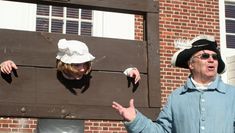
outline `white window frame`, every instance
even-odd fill
[[[235,4],[235,0],[219,0],[219,11],[220,27],[220,42],[221,54],[224,61],[226,65],[229,65],[225,62],[227,62],[227,59],[232,57],[233,55],[234,57],[235,59],[235,49],[233,48],[227,48],[226,35],[227,35],[226,30],[226,25],[225,8],[225,2],[234,2]],[[228,76],[227,78],[228,71],[226,71],[223,75],[222,73],[222,78],[224,82],[228,82]]]
[[[113,38],[126,39],[134,40],[135,38],[135,15],[133,14],[111,13],[109,12],[97,11],[93,11],[92,14],[93,21],[92,25],[91,34],[92,36]],[[13,29],[19,30],[36,31],[36,10],[37,5],[35,4],[24,3],[18,2],[6,1],[2,1],[0,0],[0,15],[2,18],[0,24],[0,28]],[[49,25],[49,28],[51,28],[51,25]],[[10,10],[11,12],[8,11]]]
[[[79,9],[79,17],[77,18],[67,18],[67,7],[63,7],[63,17],[52,16],[52,7],[54,7],[50,5],[49,8],[49,16],[41,15],[36,15],[36,17],[49,19],[49,29],[48,29],[49,31],[47,32],[51,33],[51,29],[52,25],[51,26],[52,22],[52,18],[53,19],[63,20],[63,24],[64,22],[62,32],[64,34],[66,34],[66,28],[67,24],[66,23],[68,20],[71,21],[69,20],[73,21],[77,21],[78,23],[78,35],[81,35],[81,23],[84,22],[88,22],[92,24],[93,26],[93,17],[91,20],[83,19],[81,17],[81,13],[82,9],[79,8],[78,11]]]
[[[94,10],[93,15],[94,22],[93,25],[93,36],[99,37],[116,38],[122,39],[135,40],[135,16],[136,15],[132,14],[116,13],[112,12],[98,11]]]

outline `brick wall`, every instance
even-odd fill
[[[162,71],[160,72],[161,76],[161,90],[162,104],[166,103],[167,96],[176,88],[183,84],[188,75],[188,70],[184,69],[175,68],[171,66],[170,62],[172,54],[176,51],[173,43],[175,39],[183,38],[184,39],[191,39],[197,35],[202,34],[206,34],[215,35],[217,40],[219,40],[219,0],[159,0],[160,10],[160,66]],[[16,119],[2,118],[0,121],[0,133],[14,132],[19,133],[33,133],[36,126],[36,119]],[[121,121],[101,121],[85,120],[85,133],[126,133],[126,132]],[[136,16],[135,40],[143,40],[143,18],[140,16]]]
[[[86,120],[85,123],[85,133],[126,133],[126,131],[124,127],[122,122],[118,121],[106,121],[98,120],[100,121],[96,120],[98,121],[90,120]]]
[[[166,101],[167,97],[172,90],[178,87],[183,84],[189,74],[187,69],[181,69],[172,67],[170,61],[171,61],[171,57],[176,50],[173,43],[175,39],[183,38],[184,39],[191,39],[196,36],[200,34],[204,34],[215,35],[218,41],[219,33],[219,0],[163,0],[159,0],[160,8],[160,54],[161,66],[163,71],[160,72],[161,76],[161,80],[162,100],[163,105]]]
[[[35,119],[17,118],[19,119],[15,118],[0,118],[0,133],[34,133],[36,126],[37,120]]]
[[[135,15],[135,40],[143,40],[144,38],[144,33],[143,35],[144,30],[143,17],[144,16],[139,15]]]

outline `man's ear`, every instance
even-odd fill
[[[188,61],[188,65],[189,69],[193,69],[192,61],[193,62],[191,59]]]

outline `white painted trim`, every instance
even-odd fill
[[[224,61],[225,63],[226,61],[226,57],[224,53],[227,53],[225,52],[226,50],[226,37],[225,22],[225,1],[223,0],[219,0],[219,18],[220,22],[219,20],[220,24],[220,42],[221,54]],[[223,75],[222,73],[222,78],[224,82],[227,82],[227,73],[226,71]]]
[[[235,2],[235,0],[225,0],[223,1],[230,2]]]
[[[2,1],[0,0],[0,17],[1,19],[0,24],[0,28],[11,29],[20,30],[31,31],[35,31],[36,23],[36,5],[34,4],[18,2],[6,1]]]
[[[235,56],[235,49],[227,48],[226,45],[227,41],[226,43],[226,32],[225,15],[225,2],[235,2],[235,0],[219,0],[219,12],[220,28],[220,44],[222,57],[225,62],[226,65],[228,65],[227,62],[227,58],[229,58],[233,56]],[[228,82],[227,76],[228,72],[227,70],[223,75],[222,73],[222,78],[224,82]]]
[[[112,38],[127,39],[134,40],[135,38],[135,15],[133,14],[127,14],[110,12],[96,11],[94,11],[93,18],[94,18],[93,25],[93,36],[102,37]]]

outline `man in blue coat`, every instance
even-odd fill
[[[235,87],[224,83],[221,79],[219,75],[225,71],[225,64],[222,59],[219,51],[217,48],[217,44],[213,36],[201,35],[187,42],[185,42],[188,47],[180,50],[175,53],[172,58],[172,64],[177,67],[189,69],[190,75],[185,84],[172,92],[168,98],[166,105],[163,108],[155,122],[152,121],[142,114],[135,108],[133,99],[130,100],[130,106],[126,108],[116,102],[113,102],[112,107],[125,119],[124,125],[129,133],[234,133],[235,109]]]

